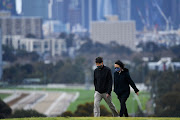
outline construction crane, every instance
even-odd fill
[[[142,14],[139,8],[137,8],[138,14],[140,16],[141,20],[145,27],[147,26],[144,18],[142,15]]]
[[[155,0],[154,0],[153,5],[157,8],[159,12],[162,16],[164,19],[166,23],[166,29],[168,32],[169,28],[169,22],[168,18],[167,18],[158,4]]]

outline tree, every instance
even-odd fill
[[[180,113],[180,97],[179,92],[180,82],[179,84],[180,76],[179,71],[173,72],[169,70],[161,72],[157,71],[150,71],[148,77],[149,75],[150,80],[150,84],[152,89],[151,90],[151,95],[153,98],[156,104],[155,111],[155,115],[159,117],[179,117]]]
[[[180,58],[180,54],[179,49],[180,51],[180,45],[176,45],[178,46],[174,46],[170,48],[171,51],[179,58]]]
[[[63,113],[61,116],[67,117],[68,116],[83,117],[92,117],[93,115],[94,103],[92,102],[90,103],[86,102],[88,103],[78,105],[77,109],[74,113],[73,115],[72,113],[67,111],[68,112]],[[100,104],[101,116],[111,116],[111,114],[107,109],[105,106],[101,105]]]
[[[38,38],[33,34],[30,33],[26,35],[26,38]]]
[[[59,116],[64,117],[73,117],[74,115],[71,111],[67,111],[63,113]]]
[[[74,35],[75,34],[71,34],[66,38],[66,42],[67,48],[71,47],[73,45]]]
[[[63,67],[54,73],[52,77],[54,83],[84,83],[84,80],[85,76],[83,70],[82,68],[81,70],[81,67],[75,64],[74,65],[71,63],[65,63]]]
[[[64,32],[62,32],[61,34],[60,32],[59,38],[65,39],[67,36],[68,35]]]
[[[14,53],[14,49],[4,45],[3,44],[2,49],[4,53],[3,54],[3,58],[2,56],[4,62],[5,61],[13,62],[17,60],[17,58]]]
[[[158,103],[156,109],[156,111],[155,112],[158,117],[180,117],[180,97],[179,92],[177,92],[173,91],[175,92],[170,92],[162,96],[158,102],[156,103]]]
[[[0,120],[2,118],[6,118],[10,115],[12,111],[10,107],[4,102],[0,99]]]
[[[46,117],[46,116],[34,110],[16,110],[11,116],[11,118],[19,118],[32,117]]]
[[[85,52],[86,53],[92,50],[93,46],[93,44],[91,40],[89,40],[85,42],[78,51],[84,53]]]

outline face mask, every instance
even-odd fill
[[[116,67],[115,70],[117,72],[119,72],[121,69],[122,68]]]
[[[99,69],[100,69],[104,66],[102,65],[96,67]]]

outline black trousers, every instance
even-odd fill
[[[118,96],[118,98],[120,102],[120,107],[121,107],[119,116],[122,117],[124,114],[126,118],[127,117],[129,116],[128,113],[126,105],[127,98],[123,98]]]

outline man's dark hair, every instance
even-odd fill
[[[119,60],[118,60],[114,63],[117,64],[123,69],[124,69],[124,65],[123,62],[122,62]]]
[[[96,63],[102,63],[103,62],[103,58],[101,57],[97,57],[95,60]]]

